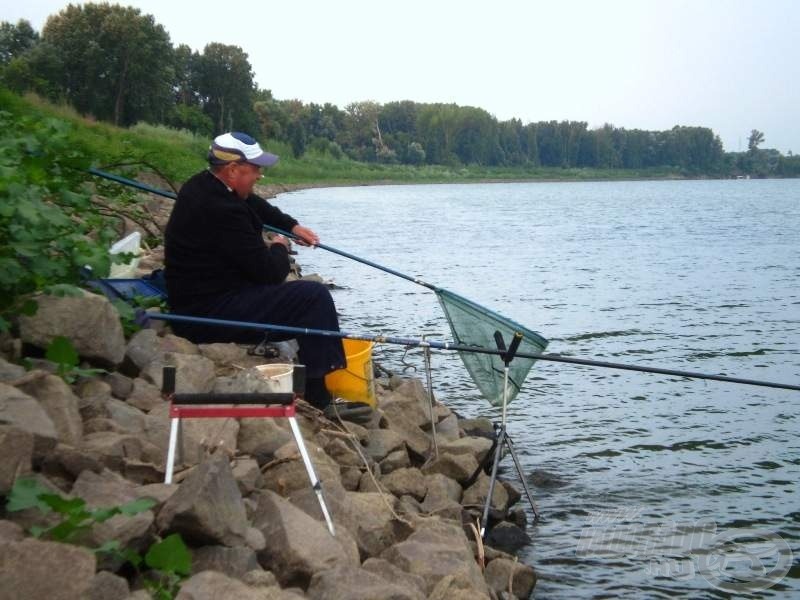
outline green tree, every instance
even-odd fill
[[[152,15],[142,15],[139,9],[115,5],[90,3],[83,5],[70,5],[56,15],[49,17],[42,32],[42,41],[50,45],[57,54],[61,63],[60,73],[50,74],[62,95],[80,111],[120,124],[130,124],[140,120],[161,121],[170,102],[170,86],[174,77],[171,45],[169,36],[161,25],[156,24]]]
[[[0,65],[8,64],[12,59],[21,56],[35,45],[39,40],[39,34],[34,30],[29,21],[20,19],[16,25],[9,22],[5,22],[0,23]]]
[[[212,118],[216,134],[236,129],[253,130],[256,124],[256,118],[253,107],[253,103],[255,91],[252,68],[247,55],[240,47],[218,43],[211,43],[205,46],[198,65],[198,89],[205,112]]]
[[[759,145],[765,141],[764,133],[753,128],[748,138],[748,151],[754,154],[757,150]]]

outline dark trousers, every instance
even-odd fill
[[[172,307],[175,314],[327,330],[340,331],[335,305],[328,289],[320,283],[305,281],[294,281],[275,285],[256,285],[184,307]],[[299,345],[298,359],[305,365],[308,378],[320,378],[331,371],[345,367],[346,362],[341,338],[322,336],[301,336],[268,332],[268,339],[275,340],[296,338]],[[173,323],[173,329],[176,333],[196,343],[230,342],[241,343],[259,343],[264,337],[264,331],[253,329],[226,327],[189,323]]]

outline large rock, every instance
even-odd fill
[[[90,551],[75,545],[41,541],[30,538],[19,542],[0,543],[0,600],[36,599],[59,600],[82,600],[89,589],[95,573],[96,565],[95,555]]]
[[[40,461],[51,450],[55,447],[58,435],[53,421],[38,401],[15,387],[0,383],[0,424],[9,425],[33,435],[34,441],[34,462]]]
[[[199,350],[197,346],[185,339],[170,334],[160,337],[154,329],[143,329],[136,333],[128,343],[125,353],[125,361],[122,368],[129,375],[136,376],[152,362],[157,361],[163,362],[164,353],[178,353],[188,355],[200,355]]]
[[[390,404],[384,411],[384,418],[387,424],[388,430],[395,432],[404,440],[408,450],[421,459],[426,459],[430,451],[432,444],[432,438],[422,430],[412,419],[405,415],[401,405],[397,404]]]
[[[380,469],[382,474],[388,474],[395,470],[402,468],[411,467],[411,461],[407,449],[405,447],[388,454],[380,463]]]
[[[478,468],[478,464],[474,457],[468,454],[460,454],[456,455],[448,454],[440,454],[439,458],[425,465],[421,471],[426,474],[440,473],[461,483],[463,483],[469,479]]]
[[[222,544],[228,546],[238,546],[245,545],[245,537],[248,524],[242,497],[235,480],[227,456],[222,452],[217,452],[188,475],[179,488],[166,502],[157,517],[157,525],[163,532],[179,532],[185,540],[198,544]]]
[[[85,470],[76,481],[72,489],[72,495],[84,499],[90,508],[108,508],[122,505],[137,499],[136,486],[112,472],[106,470],[99,474]],[[154,520],[153,511],[147,510],[134,515],[117,515],[101,523],[95,524],[89,531],[85,540],[91,547],[97,547],[114,540],[120,543],[121,548],[130,548],[137,551],[144,551],[148,538],[147,534]],[[101,559],[102,566],[115,569],[122,565],[121,560],[105,553]]]
[[[144,432],[146,428],[146,417],[145,413],[133,406],[123,401],[111,397],[106,404],[106,408],[110,419],[126,431],[131,433],[140,434]]]
[[[256,519],[253,525],[262,531],[267,542],[266,548],[258,553],[259,561],[263,567],[273,571],[284,587],[298,586],[305,588],[314,574],[334,567],[338,565],[359,566],[359,558],[357,548],[344,530],[339,531],[336,537],[331,536],[325,525],[310,516],[274,492],[264,489],[253,496],[257,499]]]
[[[363,569],[380,576],[386,580],[401,585],[408,590],[415,590],[419,592],[424,599],[426,586],[423,578],[404,571],[384,559],[378,558],[369,558],[363,562],[362,567]]]
[[[187,466],[199,464],[205,457],[209,451],[218,448],[232,454],[236,452],[239,423],[235,418],[226,419],[181,419],[178,449],[176,460],[176,467],[182,463]],[[164,461],[168,450],[170,428],[169,403],[163,403],[150,411],[146,418],[144,435],[147,440],[161,450],[162,461]]]
[[[527,599],[533,590],[537,579],[533,568],[515,561],[504,558],[497,558],[489,562],[484,572],[485,579],[490,588],[498,594],[511,588],[511,592],[516,598]]]
[[[410,495],[419,501],[424,500],[427,490],[425,477],[417,468],[400,468],[380,478],[381,484],[391,493],[398,497],[405,495]]]
[[[425,406],[415,398],[411,398],[397,391],[394,391],[382,396],[380,400],[380,408],[384,413],[394,415],[399,412],[403,414],[415,425],[423,428],[430,424],[430,410],[427,406],[427,401]]]
[[[11,384],[15,381],[23,377],[26,373],[25,368],[19,365],[14,364],[0,357],[0,382]]]
[[[460,430],[458,418],[455,414],[451,414],[438,422],[436,426],[436,432],[440,443],[444,440],[445,442],[458,440],[460,436]]]
[[[261,487],[262,482],[262,478],[259,466],[256,460],[249,458],[237,458],[232,465],[232,472],[242,495],[248,495],[253,492],[256,488]]]
[[[526,532],[514,524],[504,521],[491,528],[486,536],[486,543],[495,548],[511,554],[515,553],[520,549],[531,542],[531,539]]]
[[[142,370],[140,376],[144,379],[158,388],[162,387],[163,371],[164,365],[176,366],[176,378],[175,391],[179,393],[205,393],[213,391],[216,374],[214,362],[200,355],[175,352],[167,352],[162,355],[154,357]]]
[[[382,551],[407,537],[411,532],[410,526],[396,519],[392,511],[397,511],[397,504],[391,496],[382,498],[380,493],[370,493],[348,492],[347,496],[358,523],[355,534],[359,549],[364,556],[378,556]]]
[[[238,580],[216,571],[204,571],[193,576],[184,582],[174,600],[218,600],[225,599],[248,600],[282,600],[288,597],[278,588],[262,588],[252,587]]]
[[[240,421],[237,444],[240,451],[253,457],[262,465],[271,460],[274,454],[280,447],[293,440],[293,436],[288,427],[288,423],[283,419],[257,418],[245,418]]]
[[[132,380],[132,387],[130,392],[126,398],[126,402],[144,412],[148,413],[157,407],[166,404],[162,396],[159,388],[141,378],[138,377]]]
[[[445,441],[439,445],[439,452],[454,455],[461,454],[471,454],[479,463],[486,457],[492,446],[492,441],[484,437],[468,436],[451,441]]]
[[[487,594],[477,591],[468,581],[458,575],[447,575],[438,582],[428,597],[428,600],[490,600],[491,596]]]
[[[110,431],[100,431],[86,435],[79,449],[93,457],[111,470],[121,472],[126,460],[141,460],[143,451],[143,442],[138,436],[129,434],[122,434]]]
[[[465,506],[482,508],[485,504],[487,499],[490,485],[490,477],[481,471],[475,483],[464,491],[461,503]],[[490,506],[495,518],[500,519],[504,517],[509,505],[509,497],[507,491],[500,481],[496,481],[493,491]]]
[[[426,585],[426,593],[430,594],[443,575],[451,575],[475,593],[488,595],[489,591],[478,566],[474,559],[471,548],[461,526],[433,518],[427,518],[418,525],[417,530],[404,541],[394,545],[382,553],[381,557],[405,571],[422,577]]]
[[[363,452],[375,461],[379,461],[383,459],[390,453],[404,447],[405,440],[398,432],[385,429],[374,429],[368,431],[367,438],[367,445]]]
[[[262,474],[262,486],[283,496],[287,496],[292,493],[310,486],[310,481],[303,460],[293,439],[275,452],[275,460],[264,467]],[[341,484],[341,474],[339,465],[332,459],[318,446],[312,442],[306,441],[305,445],[316,475],[324,487],[332,482],[336,484]]]
[[[46,348],[56,336],[63,336],[69,339],[80,356],[86,359],[107,365],[117,365],[122,362],[125,354],[125,340],[118,312],[104,296],[84,292],[81,297],[61,297],[46,295],[37,295],[38,310],[34,316],[20,316],[20,338],[25,342],[41,348]]]
[[[462,494],[462,488],[455,480],[438,473],[425,475],[426,481],[427,493],[421,507],[424,512],[438,515],[444,518],[457,519],[461,519],[462,508],[460,502]]]
[[[130,594],[130,589],[127,580],[108,571],[99,571],[92,580],[89,588],[84,596],[83,600],[126,600]]]
[[[192,573],[196,574],[205,571],[217,571],[234,578],[240,579],[250,571],[260,569],[255,551],[249,547],[241,546],[231,548],[223,546],[213,545],[215,546],[203,546],[192,551]]]
[[[425,596],[418,589],[410,588],[389,581],[374,573],[359,567],[341,565],[331,569],[317,573],[312,577],[307,594],[311,600],[339,600],[345,598],[349,600],[425,600]]]
[[[34,438],[31,433],[14,427],[0,426],[0,496],[7,496],[11,489],[17,477],[31,473],[34,445]]]

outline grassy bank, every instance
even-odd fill
[[[298,159],[292,157],[288,147],[279,143],[267,143],[266,148],[282,157],[280,163],[269,172],[268,182],[292,185],[326,185],[385,183],[459,183],[493,181],[578,181],[679,178],[683,175],[676,169],[578,169],[468,166],[452,167],[437,165],[419,166],[362,163],[343,158],[337,159],[325,154],[309,153]],[[30,117],[36,119],[56,118],[71,123],[70,137],[76,148],[89,156],[98,167],[126,164],[151,164],[177,185],[205,165],[204,159],[209,140],[184,131],[177,131],[166,127],[140,124],[130,128],[121,128],[81,116],[71,107],[51,104],[32,96],[20,97],[0,88],[0,109],[9,112],[16,118]]]

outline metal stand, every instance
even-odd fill
[[[482,515],[480,535],[484,537],[488,521],[490,507],[497,476],[498,465],[505,447],[511,455],[526,495],[534,514],[534,522],[538,521],[539,513],[527,484],[525,476],[516,454],[513,443],[507,432],[506,425],[509,364],[513,359],[523,336],[520,332],[516,332],[507,351],[501,332],[496,331],[494,336],[498,349],[502,351],[501,357],[505,365],[504,372],[502,413],[501,424],[492,448],[470,480],[476,479],[480,471],[484,468],[489,457],[492,456],[492,467],[489,488]]]
[[[261,393],[175,394],[175,367],[164,367],[163,374],[162,394],[171,402],[170,409],[171,425],[165,475],[165,483],[172,483],[175,459],[180,433],[180,422],[182,418],[236,418],[245,417],[288,418],[291,429],[312,486],[318,498],[319,504],[330,533],[335,536],[335,530],[322,491],[321,483],[315,472],[295,417],[296,413],[296,393],[302,393],[305,384],[303,368],[295,366],[294,393]]]

